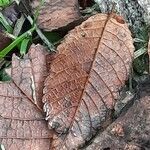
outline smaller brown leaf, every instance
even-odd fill
[[[12,59],[12,81],[6,83],[0,82],[0,143],[4,145],[5,149],[10,150],[49,150],[51,144],[52,132],[47,128],[47,124],[45,120],[44,121],[44,116],[42,112],[35,106],[42,107],[41,103],[41,99],[43,86],[43,81],[45,80],[46,70],[46,56],[47,52],[46,52],[45,48],[40,45],[32,45],[27,55],[22,59],[21,59],[14,55]]]
[[[50,146],[50,140],[52,136],[52,132],[48,129],[46,123],[43,118],[44,118],[43,114],[37,110],[35,106],[30,102],[26,96],[22,94],[22,92],[18,89],[14,83],[10,82],[11,83],[0,83],[0,141],[4,146],[6,150],[35,150],[40,149],[49,150]]]
[[[75,20],[79,19],[80,15],[79,11],[78,0],[47,0],[41,8],[40,11],[37,22],[38,22],[40,28],[45,30],[48,31],[49,31],[63,27],[67,25]],[[39,6],[40,2],[39,0],[33,0],[33,2],[31,4],[32,7],[35,11],[38,6]]]
[[[41,102],[42,94],[44,83],[44,81],[47,75],[46,59],[46,55],[48,54],[46,50],[43,46],[39,45],[32,45],[30,49],[28,54],[24,56],[24,59],[21,59],[14,55],[13,54],[12,63],[12,68],[13,66],[12,73],[12,78],[14,82],[28,98],[34,102],[41,110],[43,106]]]

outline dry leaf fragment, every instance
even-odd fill
[[[13,81],[21,90],[25,95],[37,105],[37,107],[41,108],[41,111],[43,106],[41,100],[43,93],[44,81],[47,76],[46,57],[47,53],[48,54],[46,50],[43,46],[39,45],[32,45],[27,55],[24,56],[24,59],[21,59],[14,55],[12,59],[12,67],[13,67],[12,71],[12,75]]]
[[[40,149],[49,150],[50,144],[50,138],[52,137],[52,133],[48,130],[46,123],[43,118],[44,118],[43,114],[37,110],[35,106],[29,101],[27,97],[24,96],[16,86],[15,84],[11,83],[0,83],[0,135],[0,141],[4,146],[6,150],[35,150]]]
[[[43,88],[43,80],[45,80],[46,57],[47,53],[43,47],[39,45],[32,45],[28,53],[23,60],[20,59],[14,55],[12,61],[12,81],[7,83],[0,83],[0,143],[3,144],[6,150],[35,150],[39,149],[44,150],[49,150],[50,148],[52,133],[47,127],[47,123],[44,119],[43,113],[37,109],[36,105],[34,105],[35,100],[32,94],[36,92],[37,104],[41,103],[41,91]],[[33,75],[34,80],[30,79]],[[32,89],[33,85],[34,83],[34,89]],[[41,107],[41,105],[38,106]]]
[[[1,51],[7,46],[11,43],[11,39],[8,37],[0,30],[0,51]]]
[[[39,15],[37,21],[39,25],[40,28],[45,30],[48,31],[49,31],[63,27],[76,20],[79,19],[80,15],[78,3],[78,0],[46,0],[40,10]],[[34,1],[30,4],[35,11],[37,7],[38,7],[41,2],[38,0],[33,0]]]
[[[127,79],[129,74],[132,61],[134,48],[133,45],[132,37],[127,25],[119,17],[115,15],[111,17],[104,14],[97,14],[81,24],[81,25],[77,27],[68,34],[62,44],[58,46],[58,52],[54,57],[50,67],[50,73],[45,82],[43,101],[45,103],[44,108],[47,117],[49,128],[54,129],[57,133],[53,140],[52,149],[75,149],[87,142],[96,134],[98,129],[104,129],[110,122],[113,108],[116,100],[118,99],[119,91]]]

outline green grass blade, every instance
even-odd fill
[[[147,52],[147,48],[143,48],[145,47],[141,48],[138,50],[134,52],[134,59],[138,58],[139,57],[145,53]]]
[[[30,38],[26,38],[21,42],[20,53],[21,55],[25,55],[27,51],[29,42],[31,39]]]
[[[35,30],[35,25],[34,27],[24,33],[17,38],[16,39],[15,41],[14,41],[8,46],[0,52],[0,58],[3,58],[4,57],[16,46],[24,39],[29,35]]]

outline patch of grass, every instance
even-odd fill
[[[38,36],[48,48],[52,51],[56,50],[55,49],[53,45],[50,41],[58,42],[57,41],[57,39],[61,39],[55,34],[56,35],[49,33],[45,36],[39,28],[37,27],[36,22],[37,18],[39,14],[39,10],[42,5],[44,1],[42,0],[39,6],[36,11],[35,16],[34,14],[33,19],[29,14],[23,13],[22,16],[16,24],[14,28],[14,29],[11,27],[1,12],[0,15],[0,21],[1,23],[4,27],[6,29],[5,34],[13,40],[14,41],[0,52],[0,58],[5,58],[6,55],[16,47],[20,49],[20,55],[25,55],[29,46],[29,45],[34,37],[33,36],[32,34],[35,30]],[[20,33],[22,32],[22,28],[25,21],[26,20],[28,20],[31,24],[31,28],[26,31],[25,33]],[[1,7],[2,5],[3,7],[9,4],[10,4],[11,1],[4,3],[2,3],[4,1],[0,1],[1,3]],[[27,4],[21,1],[17,0],[14,1],[19,5],[21,4],[19,3],[23,3],[23,6]],[[25,7],[23,8],[27,9],[29,8]],[[25,20],[23,16],[25,16],[26,19]],[[46,37],[47,35],[48,37],[48,38]]]
[[[8,62],[4,60],[8,60],[10,61],[12,60],[6,58],[11,58],[12,51],[16,51],[14,52],[20,55],[21,57],[26,54],[29,47],[33,42],[34,44],[34,39],[39,38],[42,44],[44,43],[46,47],[47,46],[50,51],[54,51],[55,49],[54,45],[52,43],[56,43],[63,37],[59,36],[59,34],[50,32],[45,34],[39,29],[36,23],[37,18],[39,14],[39,10],[42,5],[44,1],[42,0],[33,17],[30,13],[25,14],[29,10],[27,10],[22,12],[21,16],[16,22],[14,26],[12,26],[10,25],[8,20],[4,17],[2,12],[4,8],[10,5],[11,5],[12,2],[16,2],[16,6],[17,4],[19,9],[20,9],[20,3],[24,6],[23,9],[28,9],[28,5],[26,8],[26,2],[18,0],[0,0],[0,6],[1,10],[0,15],[0,24],[4,34],[11,39],[12,39],[12,43],[3,49],[0,50],[0,80],[2,81],[6,81],[10,79],[7,75],[5,71],[6,65],[5,63]],[[27,28],[26,24],[30,24],[29,25]],[[14,15],[16,14],[11,14]]]
[[[0,7],[4,7],[9,5],[11,2],[11,0],[0,0]]]
[[[133,64],[134,71],[140,75],[141,75],[146,72],[148,72],[148,68],[149,64],[147,52],[148,48],[149,36],[148,34],[150,30],[150,26],[144,25],[143,24],[143,28],[139,29],[136,33],[137,33],[135,38],[134,39],[135,50],[134,57],[135,58]]]

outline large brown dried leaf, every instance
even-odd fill
[[[37,107],[36,100],[37,98],[38,102],[37,103],[41,103],[41,91],[43,88],[43,81],[45,78],[46,63],[45,59],[47,52],[42,46],[38,45],[32,45],[30,49],[28,54],[22,60],[14,55],[12,61],[12,81],[7,83],[0,83],[0,143],[2,143],[7,150],[35,150],[40,149],[49,150],[50,146],[50,140],[52,136],[52,132],[47,128],[47,124],[44,120],[44,116],[42,112]],[[38,96],[33,94],[38,92]]]
[[[63,27],[76,20],[79,19],[80,15],[78,3],[78,0],[47,0],[43,3],[45,4],[41,7],[37,21],[39,25],[40,28],[45,30],[48,31],[49,31]],[[33,0],[33,2],[31,4],[32,7],[35,11],[38,6],[39,6],[40,2],[39,0]]]
[[[58,52],[55,56],[51,64],[50,74],[47,78],[45,84],[43,100],[45,104],[44,106],[49,124],[49,128],[55,130],[58,135],[55,136],[53,140],[52,149],[75,149],[91,139],[96,133],[98,129],[102,130],[110,123],[112,112],[115,102],[119,97],[119,91],[124,84],[128,77],[130,68],[132,61],[134,49],[130,31],[122,19],[118,16],[109,17],[108,15],[98,14],[89,19],[73,30],[68,34],[62,44],[58,48]]]

